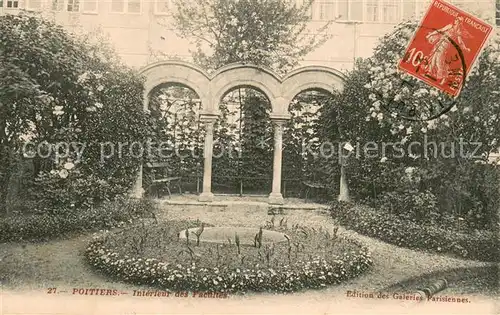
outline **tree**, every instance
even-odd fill
[[[309,18],[307,13],[312,1],[307,2],[301,6],[297,6],[294,1],[276,0],[175,0],[176,9],[173,15],[175,27],[181,37],[190,39],[196,45],[196,49],[193,53],[194,61],[209,70],[214,70],[231,63],[242,62],[267,67],[282,73],[294,67],[300,59],[323,43],[327,38],[326,32],[329,22],[317,30],[315,35],[308,34],[307,29]]]

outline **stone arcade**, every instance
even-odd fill
[[[268,69],[248,64],[232,64],[224,67],[211,74],[209,74],[194,64],[178,61],[163,61],[149,65],[141,70],[141,74],[145,76],[144,110],[148,109],[149,94],[157,86],[161,84],[181,84],[191,89],[197,93],[201,101],[202,111],[200,115],[200,121],[206,125],[206,131],[204,145],[204,163],[203,186],[202,192],[199,197],[200,201],[208,202],[213,200],[213,194],[211,190],[214,121],[220,116],[218,104],[227,93],[238,87],[252,87],[262,92],[269,99],[272,110],[270,116],[274,126],[274,154],[272,190],[269,196],[269,204],[283,204],[283,197],[281,191],[282,145],[283,124],[290,118],[288,106],[297,95],[308,90],[320,90],[330,93],[343,88],[343,74],[337,70],[322,66],[308,66],[299,68],[282,77]],[[133,193],[138,198],[143,196],[142,181],[142,168],[141,167]]]

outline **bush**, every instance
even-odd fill
[[[437,198],[429,191],[420,192],[416,190],[405,190],[401,192],[396,191],[390,192],[386,192],[379,196],[375,203],[377,207],[385,211],[407,220],[415,221],[419,223],[429,223],[435,219],[437,214]]]
[[[30,198],[37,201],[34,207],[41,212],[70,212],[73,206],[83,211],[97,206],[102,202],[129,191],[135,181],[141,160],[140,154],[131,150],[132,143],[144,144],[148,138],[155,142],[152,118],[143,111],[144,84],[142,78],[134,71],[114,61],[114,54],[106,50],[102,42],[92,44],[91,40],[74,36],[56,24],[38,17],[21,14],[0,16],[0,98],[2,102],[0,129],[7,133],[0,133],[0,211],[5,207],[7,190],[15,169],[23,161],[23,155],[32,161]],[[124,144],[124,149],[117,153],[116,146]],[[105,160],[102,155],[113,155]]]
[[[490,261],[495,262],[500,261],[498,245],[499,243],[499,236],[493,232],[489,231],[476,231],[475,233],[467,234],[444,230],[436,227],[420,224],[407,220],[401,219],[394,215],[384,211],[376,211],[371,208],[364,206],[356,206],[352,204],[341,202],[334,202],[331,208],[331,215],[340,224],[348,228],[367,236],[377,238],[381,240],[396,245],[412,249],[419,249],[454,255],[463,258],[485,261]]]
[[[139,285],[148,285],[175,291],[186,290],[190,291],[233,292],[259,291],[290,292],[308,288],[321,288],[327,285],[336,284],[360,275],[371,266],[372,261],[367,249],[354,241],[342,238],[335,242],[336,255],[328,255],[333,248],[333,243],[327,244],[323,251],[317,247],[315,235],[324,236],[309,230],[306,237],[300,238],[300,242],[305,245],[296,256],[294,249],[291,260],[287,255],[287,243],[275,243],[276,247],[272,246],[272,261],[266,263],[266,246],[261,249],[248,245],[242,245],[241,254],[237,254],[236,245],[210,243],[203,243],[199,246],[186,246],[186,240],[178,240],[178,234],[185,228],[198,226],[190,222],[173,221],[151,226],[144,226],[140,229],[134,228],[130,231],[122,233],[106,233],[95,238],[87,248],[85,255],[90,265],[116,279]],[[299,233],[295,234],[290,230],[286,230],[290,239],[297,241]],[[181,256],[189,249],[192,255]]]
[[[113,201],[108,201],[104,203],[99,207],[84,211],[77,209],[59,215],[55,215],[46,213],[26,216],[13,216],[0,219],[0,242],[19,241],[40,241],[58,237],[72,233],[119,227],[132,222],[134,219],[142,217],[154,217],[154,213],[156,205],[151,201],[146,199],[136,200],[131,200],[124,198],[117,198]]]

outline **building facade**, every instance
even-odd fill
[[[89,32],[97,31],[109,37],[109,40],[126,64],[136,68],[141,68],[159,59],[178,59],[190,62],[190,42],[176,35],[171,22],[171,15],[175,7],[172,0],[0,0],[0,14],[15,14],[22,10],[41,11],[44,15],[71,30]],[[309,31],[312,35],[319,28],[330,22],[328,32],[331,37],[327,42],[305,58],[301,65],[325,65],[339,70],[352,69],[354,60],[359,57],[366,57],[370,55],[379,37],[388,32],[400,21],[414,17],[419,18],[432,0],[315,0],[309,11],[310,19]],[[500,25],[500,0],[450,0],[448,1],[472,13],[493,24]],[[290,0],[300,3],[308,0]]]

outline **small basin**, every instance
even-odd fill
[[[230,239],[232,244],[235,244],[235,235],[237,234],[239,237],[241,245],[254,245],[254,241],[255,235],[259,232],[259,228],[229,227],[205,227],[203,232],[200,238],[200,242],[219,243],[228,243],[228,239]],[[287,240],[284,233],[273,231],[263,229],[262,238],[262,244],[268,244],[273,243],[286,242]],[[188,229],[189,233],[189,237],[191,241],[196,241],[196,237],[195,233],[199,228],[194,228]],[[179,239],[186,239],[185,229],[179,233]]]

